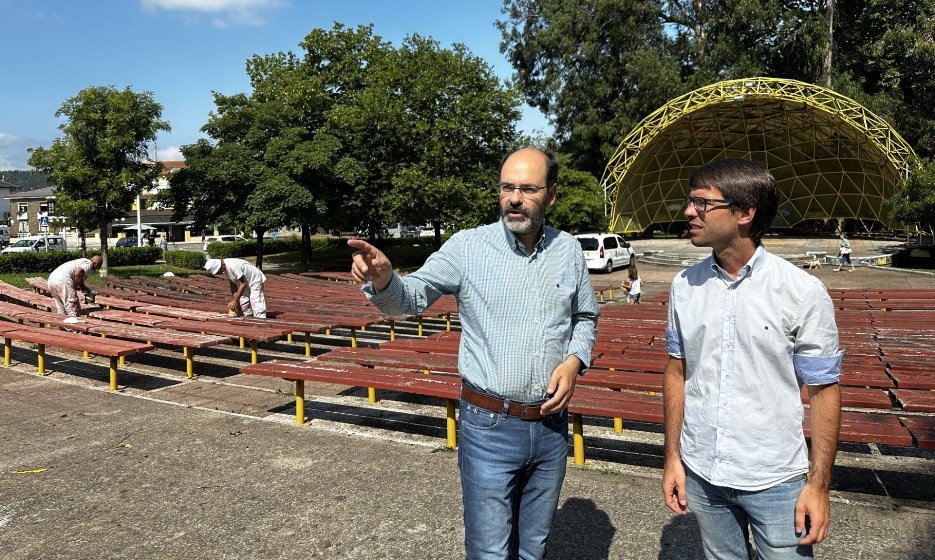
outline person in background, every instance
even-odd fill
[[[850,242],[846,235],[842,233],[840,236],[839,251],[839,265],[836,271],[841,271],[845,265],[851,265],[851,271],[855,271],[855,267],[851,261],[851,256],[852,250]]]
[[[627,292],[627,302],[630,304],[639,304],[641,297],[641,282],[636,265],[629,265],[628,272],[628,276],[621,283],[621,287]]]
[[[266,276],[255,266],[242,259],[232,258],[224,259],[208,259],[203,268],[212,275],[222,274],[228,279],[233,299],[228,304],[228,309],[235,312],[239,316],[245,316],[257,318],[266,318],[266,303],[264,287]]]
[[[829,493],[840,425],[840,390],[838,384],[842,360],[832,300],[821,281],[765,249],[761,241],[778,209],[779,189],[772,175],[760,163],[739,159],[726,159],[704,165],[691,175],[685,211],[693,246],[712,248],[710,257],[676,274],[670,288],[666,349],[670,356],[663,377],[665,442],[662,490],[666,506],[682,515],[690,508],[697,520],[706,557],[721,560],[749,560],[752,548],[748,538],[752,535],[758,559],[812,558],[814,544],[826,538],[830,522]],[[805,445],[800,387],[807,386],[811,448]]]
[[[363,291],[375,306],[389,314],[418,314],[446,293],[457,297],[462,329],[458,362],[462,383],[458,423],[459,433],[458,461],[461,477],[467,559],[543,559],[567,464],[568,415],[566,410],[578,377],[589,366],[599,311],[580,244],[571,235],[544,225],[545,211],[556,198],[558,165],[553,156],[531,147],[510,153],[501,164],[498,192],[501,218],[494,223],[456,233],[416,271],[404,277],[397,275],[385,254],[361,239],[347,242],[357,250],[353,257],[352,275],[364,284]]]
[[[81,258],[66,262],[56,268],[48,278],[47,285],[55,302],[57,313],[75,317],[80,310],[80,303],[76,292],[81,291],[85,293],[86,297],[96,294],[86,286],[85,281],[90,272],[101,269],[103,259],[99,256],[94,256],[90,259]]]

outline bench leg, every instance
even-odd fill
[[[244,349],[245,347],[245,341],[244,337],[240,337],[239,340],[239,345],[241,349]]]
[[[457,428],[455,412],[456,406],[456,401],[453,399],[446,399],[446,413],[447,435],[447,447],[453,449],[457,447]]]
[[[445,317],[446,319],[446,332],[451,332],[451,317],[450,313],[446,313]]]
[[[615,418],[613,419],[614,423],[614,431],[617,433],[622,433],[623,429],[623,423],[622,418]]]
[[[390,319],[390,342],[395,341],[395,320]]]
[[[585,464],[584,445],[582,421],[581,414],[571,414],[573,427],[573,439],[574,461],[576,465],[582,466]]]
[[[330,327],[326,327],[325,332],[326,335],[330,336],[331,334],[331,329]]]
[[[90,359],[90,353],[86,350],[84,351],[83,352],[83,358],[86,359]]]
[[[371,387],[368,387],[368,401],[371,403],[376,403],[377,401],[376,392],[375,388]]]
[[[258,345],[256,339],[250,339],[251,355],[251,364],[255,364],[258,363],[258,352],[257,347]]]
[[[418,336],[423,336],[423,317],[419,315],[418,320]]]
[[[37,357],[38,375],[45,375],[45,344],[38,344]]]
[[[306,331],[305,336],[305,353],[306,357],[311,357],[310,335],[310,333]]]
[[[609,294],[609,298],[612,302],[614,300],[613,289],[610,289],[608,290]]]
[[[304,425],[305,421],[304,404],[305,406],[304,385],[304,380],[296,380],[295,383],[296,407],[296,423],[299,425]]]
[[[186,374],[189,379],[193,378],[193,353],[192,348],[185,346],[187,347],[183,347],[183,355],[185,359],[186,365]]]
[[[357,346],[356,329],[352,327],[351,330],[351,346],[352,348],[356,348]]]
[[[11,348],[12,340],[9,338],[4,338],[4,366],[11,366]]]
[[[119,365],[121,366],[125,366],[126,364],[126,357],[121,355],[120,357],[119,355]]]
[[[599,302],[604,302],[604,298],[603,291],[602,291],[598,293],[599,297]]]
[[[116,392],[118,389],[118,381],[117,377],[118,373],[118,367],[117,363],[118,361],[116,357],[111,357],[110,360],[109,375],[110,373],[110,390]]]
[[[289,332],[291,333],[287,333],[287,341],[288,343],[292,343],[293,341],[293,333]]]

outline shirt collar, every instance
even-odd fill
[[[761,242],[758,244],[754,254],[749,260],[738,272],[737,281],[752,277],[754,272],[759,270],[764,266],[766,258],[766,251]],[[711,268],[716,275],[730,279],[729,274],[718,264],[713,252],[710,257],[711,263]]]
[[[531,256],[526,254],[526,250],[524,245],[517,237],[507,226],[502,219],[499,220],[506,244],[511,249],[517,251],[522,255],[527,256]],[[544,249],[553,236],[548,235],[551,228],[543,225],[540,231],[539,236],[533,247],[533,254]]]

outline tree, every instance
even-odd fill
[[[559,171],[558,180],[558,193],[554,204],[549,211],[548,223],[552,226],[572,233],[605,231],[607,226],[607,219],[604,213],[604,204],[603,193],[598,180],[590,173],[569,168],[562,164]],[[558,157],[561,164],[567,161],[568,157]]]
[[[75,199],[63,192],[58,192],[55,201],[57,213],[61,217],[59,226],[77,229],[81,245],[80,249],[82,253],[86,254],[86,234],[98,227],[98,219],[95,201],[89,198]]]
[[[65,102],[56,113],[57,117],[65,116],[66,122],[59,126],[64,136],[55,140],[50,148],[32,148],[29,164],[38,170],[50,173],[50,182],[56,185],[57,193],[67,202],[61,212],[77,222],[84,223],[92,206],[97,226],[101,234],[102,276],[108,273],[107,233],[110,222],[125,215],[137,195],[155,181],[160,171],[147,157],[147,144],[155,140],[159,130],[169,130],[169,124],[161,119],[162,107],[154,99],[151,93],[136,93],[129,88],[119,91],[112,87],[95,86],[83,90]]]
[[[896,219],[906,224],[916,224],[931,234],[935,234],[935,160],[917,159],[910,164],[911,171],[901,191],[892,200],[893,215]]]
[[[635,0],[629,3],[607,0],[504,0],[504,19],[498,23],[502,33],[501,49],[514,67],[516,80],[528,102],[540,108],[552,120],[562,151],[570,155],[575,166],[599,176],[619,142],[639,121],[668,100],[686,92],[722,80],[752,76],[774,76],[825,85],[829,76],[832,88],[863,103],[895,125],[920,155],[935,155],[935,43],[935,0],[865,0],[835,4],[824,0],[728,0],[707,3],[696,0]]]

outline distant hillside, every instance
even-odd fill
[[[4,171],[0,171],[0,179],[17,186],[22,190],[31,190],[48,186],[48,174],[43,172],[35,171],[8,170]]]

